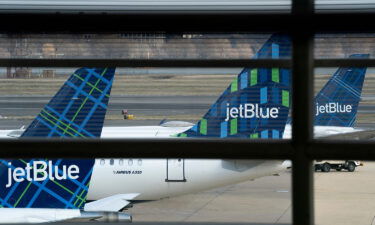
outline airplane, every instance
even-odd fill
[[[365,67],[340,67],[333,75],[315,97],[314,104],[315,113],[314,130],[314,136],[318,138],[333,135],[363,131],[363,128],[354,127],[363,85],[367,68]],[[102,138],[143,138],[150,137],[157,138],[159,137],[164,138],[179,134],[180,137],[186,131],[194,128],[194,124],[182,121],[169,121],[161,123],[159,126],[153,126],[103,127]],[[291,138],[291,125],[289,121],[285,128],[282,138],[286,139]],[[352,54],[348,58],[369,58],[369,54]],[[245,69],[239,74],[251,73],[257,69],[249,70]],[[214,103],[211,110],[218,104]]]
[[[0,222],[7,223],[37,223],[44,222],[98,220],[105,221],[131,221],[131,215],[119,212],[133,201],[140,200],[153,200],[195,192],[249,180],[283,171],[291,163],[283,160],[226,160],[172,159],[111,159],[77,160],[54,159],[8,160],[0,160],[0,185],[4,185],[0,198]],[[224,92],[201,120],[194,126],[178,130],[173,133],[175,137],[213,137],[222,138],[231,137],[254,138],[282,138],[289,113],[290,69],[244,69]],[[74,73],[26,130],[20,138],[35,137],[77,138],[103,137],[102,128],[114,73],[114,69],[107,69],[102,78],[98,75],[106,69],[97,69],[82,68]],[[258,57],[280,57],[279,53],[290,54],[290,44],[288,38],[283,36],[272,36],[258,53]],[[244,111],[246,108],[253,112],[253,116],[246,116]],[[169,130],[166,136],[170,137]]]
[[[126,164],[125,159],[0,159],[0,185],[2,189],[0,197],[0,223],[39,223],[43,222],[95,220],[104,221],[131,221],[131,215],[121,212],[132,200],[151,200],[209,189],[274,174],[285,169],[290,164],[282,160],[228,160],[222,159],[210,160],[188,159],[128,159]],[[181,133],[176,136],[203,137],[241,137],[248,138],[257,136],[277,139],[281,138],[286,124],[289,110],[290,78],[290,69],[272,69],[260,69],[255,73],[248,74],[245,69],[218,99],[216,107],[211,109],[190,133]],[[74,73],[22,134],[19,138],[100,138],[114,74],[114,68],[81,68]],[[290,45],[286,36],[272,36],[257,54],[261,57],[278,56],[279,52],[290,52]],[[247,105],[254,106],[254,118],[242,118],[242,113],[237,113],[239,118],[226,118],[224,113],[229,104],[231,108],[231,114]]]

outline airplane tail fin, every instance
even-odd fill
[[[254,138],[282,138],[289,110],[290,100],[290,69],[276,68],[244,68],[217,100],[199,122],[190,129],[174,136],[181,137],[217,137],[224,138],[231,137]],[[283,58],[290,57],[291,53],[291,43],[288,36],[281,34],[275,34],[265,43],[255,56],[257,58]]]
[[[20,137],[44,137],[73,138],[79,137],[84,138],[100,137],[107,108],[110,93],[114,76],[115,68],[81,68],[74,72],[57,93],[44,108]]]
[[[322,89],[315,98],[315,121],[314,125],[323,126],[335,126],[350,127],[354,126],[356,118],[358,106],[361,96],[362,89],[367,67],[345,67],[338,69]],[[354,54],[349,57],[352,58],[368,58],[370,54]]]
[[[95,159],[0,159],[0,206],[7,208],[56,208],[83,209],[85,204]],[[81,68],[74,73],[45,107],[27,129],[21,137],[36,137],[85,138],[100,137],[114,75],[115,68]]]

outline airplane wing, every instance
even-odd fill
[[[86,203],[83,210],[88,212],[92,211],[99,212],[97,211],[106,212],[117,212],[124,208],[125,207],[131,202],[127,201],[133,199],[139,195],[139,193],[129,193],[127,194],[119,194],[104,198],[88,203]]]

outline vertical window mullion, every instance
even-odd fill
[[[293,51],[292,58],[293,62],[292,71],[293,76],[292,79],[292,116],[293,120],[292,129],[292,140],[294,147],[292,173],[292,218],[293,224],[314,225],[313,188],[313,173],[312,160],[307,157],[307,147],[313,136],[312,120],[313,72],[313,33],[307,24],[300,23],[300,27],[294,27],[292,33]],[[292,14],[308,20],[314,14],[314,0],[292,0]]]

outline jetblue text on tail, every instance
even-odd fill
[[[68,165],[70,166],[63,165],[60,169],[58,165],[53,165],[53,161],[49,160],[48,159],[48,163],[44,161],[33,161],[31,166],[30,163],[26,163],[26,168],[18,167],[12,169],[12,165],[10,161],[8,164],[8,183],[6,184],[6,188],[11,187],[13,183],[27,181],[31,182],[32,181],[43,181],[47,179],[52,180],[67,180],[65,179],[75,180],[79,178],[79,167],[76,165]],[[59,175],[59,171],[61,171],[61,175]]]
[[[318,116],[319,114],[332,113],[351,113],[353,108],[352,105],[348,104],[341,104],[337,102],[331,102],[323,105],[319,105],[319,103],[316,103],[316,114],[314,115]]]
[[[245,119],[252,118],[278,118],[279,112],[280,107],[262,107],[257,104],[248,103],[244,104],[240,104],[239,107],[230,107],[229,103],[227,103],[226,117],[225,121],[229,121],[229,119],[242,118],[247,118]]]

